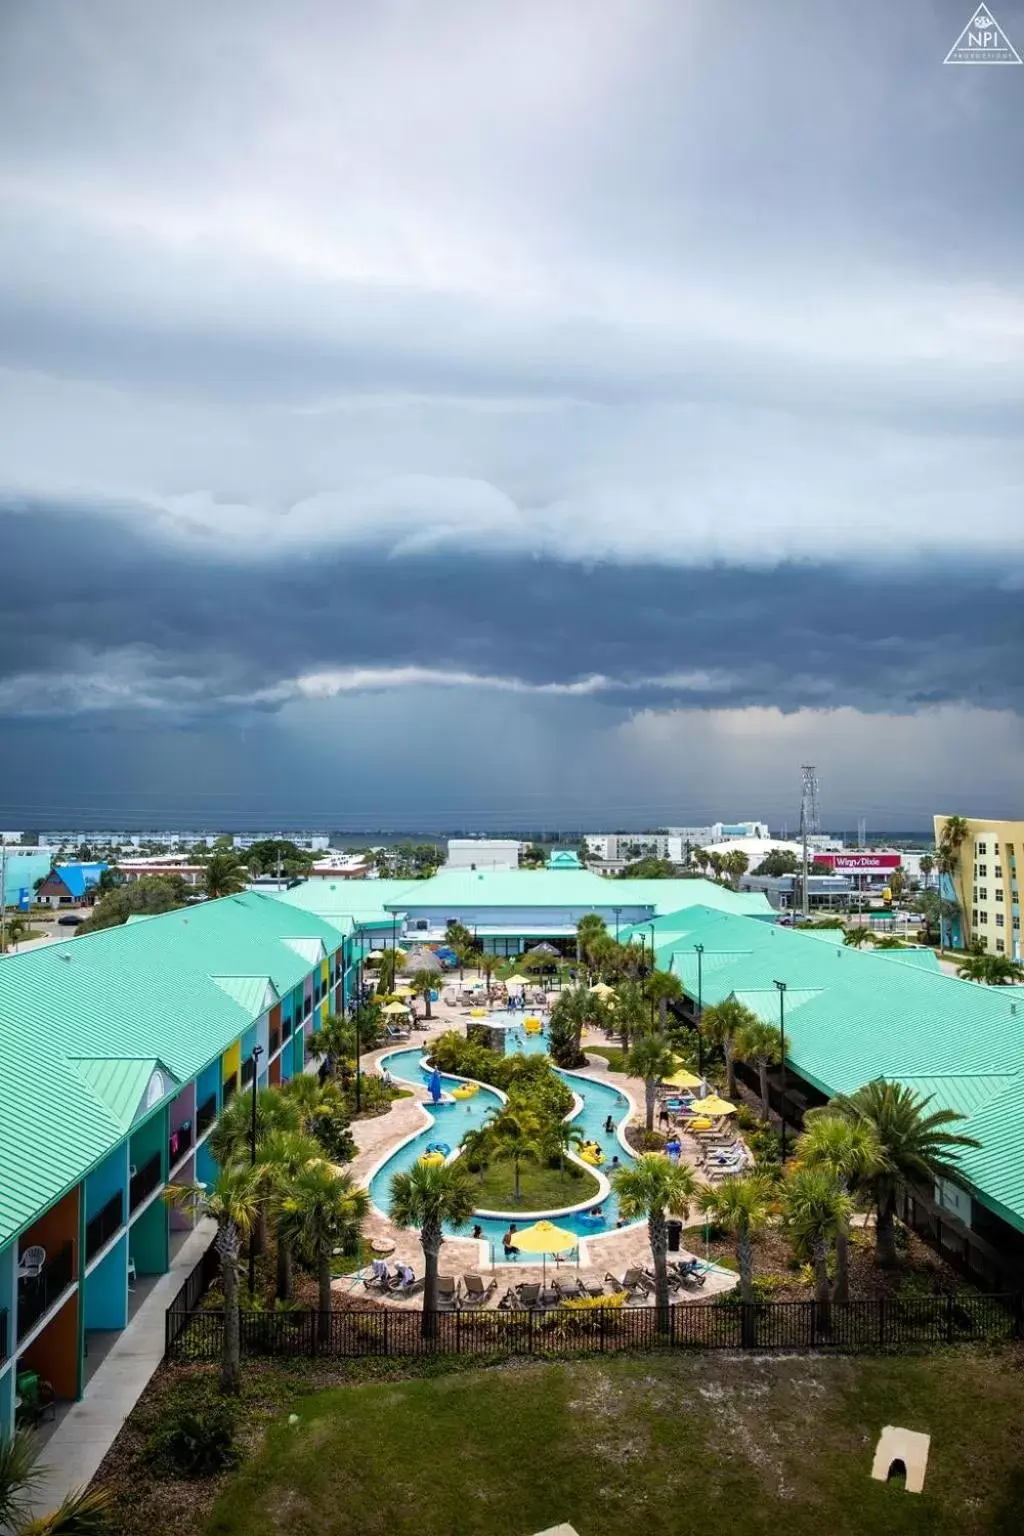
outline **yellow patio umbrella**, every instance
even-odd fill
[[[590,987],[589,991],[593,994],[603,997],[614,995],[614,988],[602,981]]]
[[[403,984],[395,988],[393,996],[398,999],[407,998],[413,995],[413,988]]]
[[[662,1079],[663,1085],[679,1088],[699,1088],[704,1080],[686,1069],[681,1068],[669,1076]]]
[[[383,959],[383,951],[375,950],[367,953],[366,960],[369,962],[376,962]]]
[[[385,1014],[391,1015],[408,1014],[408,1008],[406,1004],[398,1001],[395,1001],[385,1006],[381,1011]]]
[[[508,987],[515,987],[530,985],[530,978],[517,973],[505,979],[505,985]]]
[[[561,1254],[578,1247],[579,1239],[577,1235],[566,1229],[560,1228],[550,1221],[541,1220],[520,1232],[513,1233],[515,1248],[521,1253],[542,1255],[542,1273],[546,1280],[546,1257],[550,1254]]]
[[[476,1018],[487,1017],[487,1012],[486,1008],[476,1007],[470,1010],[470,1016]]]
[[[702,1099],[693,1101],[690,1106],[691,1113],[695,1115],[717,1117],[728,1115],[736,1112],[736,1106],[721,1098],[714,1093]]]

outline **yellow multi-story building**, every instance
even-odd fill
[[[986,952],[1005,956],[1019,963],[1022,957],[1021,928],[1021,882],[1024,875],[1024,820],[989,820],[966,818],[967,834],[960,846],[958,865],[952,876],[952,896],[961,908],[961,941],[965,948],[976,940]],[[937,814],[933,819],[937,847],[950,817]]]

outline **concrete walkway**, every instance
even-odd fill
[[[160,1277],[88,1383],[82,1399],[73,1405],[48,1442],[41,1458],[45,1472],[33,1500],[33,1514],[38,1516],[53,1510],[68,1493],[89,1483],[164,1356],[166,1310],[214,1236],[216,1228],[212,1220],[199,1223],[178,1250],[167,1273]]]

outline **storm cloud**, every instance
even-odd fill
[[[0,526],[0,713],[9,740],[5,819],[60,805],[167,815],[272,814],[455,816],[459,807],[619,806],[620,818],[727,814],[717,791],[784,808],[793,764],[843,738],[834,808],[921,822],[939,795],[1005,796],[1024,698],[1024,215],[1007,179],[980,168],[1020,163],[1024,134],[1017,71],[942,67],[966,17],[947,0],[839,12],[791,0],[772,6],[534,0],[515,8],[466,1],[220,5],[37,0],[0,18]],[[69,784],[55,765],[65,741],[88,740]],[[456,758],[407,750],[438,733],[463,747]],[[743,738],[741,776],[727,759]]]

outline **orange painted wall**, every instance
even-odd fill
[[[77,1186],[70,1191],[53,1207],[37,1220],[22,1237],[19,1244],[19,1254],[32,1245],[39,1244],[46,1248],[48,1260],[52,1260],[66,1241],[71,1240],[74,1245],[77,1276],[79,1192]]]
[[[18,1356],[18,1369],[32,1369],[52,1384],[58,1397],[74,1400],[78,1392],[78,1311],[80,1294],[77,1290],[28,1349]]]
[[[282,1018],[282,1011],[281,1004],[279,1003],[271,1007],[269,1019],[269,1029],[271,1033],[280,1030]]]
[[[269,1085],[274,1086],[279,1085],[281,1080],[281,1063],[280,1056],[276,1056],[270,1064],[269,1071]]]

